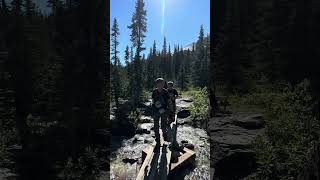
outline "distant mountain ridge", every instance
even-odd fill
[[[189,49],[191,51],[194,44],[194,48],[196,49],[196,42],[192,42],[194,43],[191,43],[187,45],[182,49],[184,50],[188,50]],[[208,37],[204,37],[204,40],[207,41]]]
[[[195,45],[195,43],[192,43],[187,45],[182,49],[184,50],[188,50],[188,48],[191,52],[193,45]]]

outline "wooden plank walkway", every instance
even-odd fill
[[[164,141],[162,132],[160,129],[160,147],[155,148],[155,142],[152,146],[148,146],[142,153],[142,159],[143,163],[137,176],[136,180],[166,180],[171,170],[175,170],[191,161],[195,159],[195,153],[187,148],[184,148],[176,163],[171,163],[172,149],[171,147],[177,145],[176,137],[177,131],[177,117],[176,115],[174,121],[170,124],[170,128],[168,130],[168,138],[169,142]]]
[[[155,148],[156,143],[151,146],[147,147],[147,153],[143,153],[143,163],[137,176],[136,180],[143,180],[168,179],[166,178],[168,175],[170,170],[171,152],[170,148],[168,148],[168,143],[163,140],[162,131],[160,131],[160,143],[161,145],[157,148]]]
[[[184,148],[183,151],[185,151],[181,154],[182,155],[178,157],[178,162],[174,163],[171,163],[171,169],[169,170],[173,171],[177,170],[179,168],[183,167],[189,163],[193,163],[195,160],[195,152],[191,150],[187,149],[189,148]]]

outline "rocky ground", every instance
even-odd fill
[[[150,104],[146,102],[146,108],[141,110],[143,110],[144,114],[141,118],[143,123],[139,125],[135,135],[131,138],[115,136],[112,137],[111,146],[111,170],[110,174],[112,179],[135,179],[141,165],[141,158],[142,150],[154,142],[154,135],[152,119],[150,116],[150,112],[148,108]],[[179,144],[195,151],[196,153],[196,164],[194,167],[190,167],[183,170],[178,174],[175,175],[173,179],[176,180],[184,179],[191,180],[210,180],[210,141],[207,132],[203,129],[195,128],[189,125],[191,120],[189,108],[192,103],[192,99],[188,97],[184,97],[176,100],[178,121],[177,140]]]
[[[226,115],[219,117],[214,117],[210,119],[209,123],[208,130],[210,134],[211,156],[211,161],[212,173],[215,175],[210,178],[217,180],[219,179],[222,180],[250,179],[254,173],[256,169],[256,162],[254,156],[254,154],[251,149],[250,146],[254,139],[259,135],[263,135],[265,130],[265,122],[263,114],[257,113],[237,112],[230,115]]]

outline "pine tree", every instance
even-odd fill
[[[58,10],[62,8],[62,4],[61,0],[48,0],[47,4],[48,5],[46,6],[51,8],[51,11],[54,17],[56,15]]]
[[[27,18],[31,19],[30,18],[35,14],[35,4],[31,1],[33,0],[25,0],[24,3],[25,11]]]
[[[159,73],[160,68],[158,59],[157,55],[156,42],[157,41],[154,41],[152,49],[152,53],[151,57],[153,64],[154,68],[154,72],[155,78],[159,76],[160,76]]]
[[[161,58],[161,64],[160,62],[161,70],[160,68],[161,72],[161,76],[166,79],[167,79],[166,69],[168,68],[166,68],[167,64],[167,48],[166,37],[164,37],[163,45],[162,49]]]
[[[198,39],[196,45],[196,52],[195,59],[193,63],[193,85],[202,87],[205,85],[203,77],[204,68],[207,68],[203,62],[205,58],[204,38],[204,32],[203,25],[201,25]]]
[[[129,66],[130,62],[129,63],[130,59],[130,55],[129,48],[130,47],[126,46],[125,53],[125,58],[124,56],[125,60],[125,63],[127,67]],[[127,68],[127,70],[128,75],[129,73]]]
[[[146,82],[148,90],[149,88],[150,90],[153,86],[154,79],[156,78],[155,73],[155,64],[153,56],[153,50],[151,47],[150,49],[147,62],[147,75],[146,73],[147,78]]]
[[[120,34],[117,21],[115,17],[114,19],[112,28],[111,39],[111,52],[112,56],[111,59],[113,60],[112,77],[113,93],[116,105],[116,108],[119,109],[119,97],[121,93],[120,76],[119,72],[120,62],[118,55],[119,51],[118,52],[117,48],[119,44],[119,40],[118,39]]]
[[[22,8],[23,4],[22,0],[12,0],[11,3],[11,10],[15,16],[21,15],[22,13]]]
[[[129,47],[127,46],[126,45],[125,54],[125,58],[124,56],[125,61],[126,79],[126,83],[125,81],[126,86],[125,95],[126,97],[130,97],[131,95],[131,89],[130,82],[132,81],[131,78],[131,71],[130,56],[131,55],[129,51]]]
[[[128,28],[131,29],[131,38],[132,46],[136,48],[136,53],[133,64],[133,69],[134,73],[131,75],[134,77],[134,81],[135,83],[133,88],[135,89],[133,96],[131,99],[132,102],[134,107],[137,107],[142,101],[142,95],[143,89],[142,82],[143,78],[142,71],[142,62],[140,53],[145,49],[143,46],[145,35],[147,31],[146,14],[146,10],[144,9],[144,5],[145,5],[143,0],[137,0],[135,8],[135,12],[134,12],[132,17],[131,24]]]
[[[168,50],[168,59],[166,68],[166,72],[168,79],[174,80],[173,79],[173,75],[171,70],[172,68],[172,57],[170,44],[169,43]]]

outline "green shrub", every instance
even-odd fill
[[[141,119],[142,113],[139,108],[132,110],[129,114],[129,123],[132,124],[136,129],[137,127],[137,126]]]
[[[191,118],[192,118],[195,125],[198,125],[200,121],[200,123],[202,123],[206,121],[209,117],[209,108],[208,93],[206,88],[204,88],[198,91],[194,91],[192,95],[193,101],[193,103],[191,107],[190,106]]]
[[[0,132],[0,159],[1,157],[0,163],[0,167],[5,167],[11,163],[12,161],[12,153],[9,152],[7,148],[9,148],[7,147],[16,143],[16,136],[17,136],[15,131],[14,130],[2,129],[1,127]]]
[[[142,96],[142,100],[143,102],[147,102],[151,97],[151,92],[149,91],[144,90]]]
[[[102,165],[102,161],[97,157],[98,149],[93,149],[89,147],[87,147],[78,159],[77,159],[68,158],[68,160],[59,174],[59,178],[65,180],[79,180],[83,179],[94,180],[98,178],[100,174],[100,169]]]
[[[311,161],[311,151],[315,139],[317,138],[313,136],[319,132],[319,125],[315,115],[312,110],[315,104],[309,92],[310,82],[306,80],[294,87],[288,87],[281,93],[276,96],[270,97],[267,99],[260,99],[261,103],[265,106],[269,114],[269,118],[266,131],[267,140],[261,137],[257,138],[254,144],[254,149],[257,155],[257,159],[259,166],[258,173],[261,179],[296,179],[299,174],[306,167],[308,162]]]

